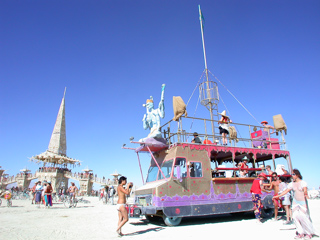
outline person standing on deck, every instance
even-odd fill
[[[269,132],[268,133],[268,134],[273,134],[274,132],[274,127],[270,125],[269,126],[267,121],[262,121],[261,123],[263,126],[263,131]],[[272,129],[272,132],[270,133],[270,129]]]
[[[244,169],[248,169],[248,165],[247,165],[249,158],[248,160],[247,156],[246,156],[242,158],[242,162],[238,164],[239,169],[240,169],[239,173],[240,177],[246,177],[248,173],[248,170],[244,170]]]
[[[307,189],[307,183],[302,180],[302,176],[299,170],[294,169],[292,173],[293,182],[289,183],[287,189],[280,194],[273,197],[273,199],[278,199],[288,193],[293,190],[292,214],[292,217],[296,226],[297,232],[295,239],[311,239],[315,235],[315,231],[312,223],[308,206],[307,199],[309,199]]]
[[[232,123],[232,120],[226,115],[226,111],[225,110],[221,113],[218,114],[222,116],[221,119],[219,121],[219,131],[222,136],[222,141],[225,146],[227,145],[227,136],[229,133],[229,123]]]
[[[126,195],[129,195],[132,189],[133,184],[131,183],[129,183],[127,189],[124,188],[124,184],[125,186],[127,182],[127,178],[123,176],[119,178],[119,185],[117,189],[118,198],[117,207],[119,220],[118,223],[118,227],[116,231],[120,237],[121,236],[123,235],[121,229],[123,226],[128,220],[128,213],[126,209]]]

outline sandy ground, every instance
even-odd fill
[[[94,239],[119,239],[115,231],[118,219],[116,205],[105,205],[95,197],[86,197],[91,202],[87,204],[81,203],[75,208],[70,208],[66,209],[63,204],[59,203],[55,204],[51,209],[37,208],[28,200],[13,200],[13,206],[9,208],[5,206],[4,201],[0,207],[0,240],[15,240],[66,239],[71,240]],[[196,239],[200,237],[210,239],[283,239],[293,239],[295,235],[295,230],[282,230],[288,227],[283,225],[282,219],[276,222],[269,219],[260,225],[256,223],[252,213],[241,216],[223,215],[206,218],[184,218],[178,227],[166,227],[162,221],[150,223],[144,219],[132,218],[129,221],[123,228],[124,235],[121,239],[135,239],[139,240],[164,239]],[[313,223],[318,234],[320,229],[320,200],[310,200],[309,203]]]

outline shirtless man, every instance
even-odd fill
[[[274,127],[270,125],[269,126],[267,121],[262,121],[261,123],[263,126],[263,131],[265,131],[269,133],[270,134],[273,134],[274,132]],[[272,129],[272,132],[270,133],[270,129]]]
[[[279,191],[279,187],[280,183],[278,176],[276,172],[273,172],[272,175],[271,183],[270,184],[268,190],[274,190],[274,196],[278,195]],[[274,221],[277,221],[278,219],[278,208],[282,207],[281,201],[278,199],[273,199],[274,209],[275,218]]]
[[[116,231],[120,237],[121,236],[123,235],[121,231],[122,226],[128,221],[128,213],[125,207],[126,205],[126,195],[129,195],[132,189],[133,183],[129,183],[127,189],[124,188],[124,186],[127,182],[127,178],[123,176],[119,178],[119,185],[117,188],[118,198],[117,207],[119,219],[118,223],[118,227]]]
[[[242,158],[242,162],[238,164],[238,168],[240,169],[239,174],[240,172],[240,177],[246,177],[248,173],[248,171],[243,169],[249,168],[248,167],[248,164],[247,166],[248,160],[249,160],[247,156],[246,156]]]
[[[74,201],[76,193],[78,190],[78,188],[76,187],[74,182],[71,182],[71,185],[68,190],[70,194],[70,195],[73,199]]]

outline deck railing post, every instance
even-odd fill
[[[207,136],[206,120],[207,119],[202,119],[204,120],[205,132],[205,140]]]
[[[251,126],[249,124],[248,128],[249,126],[249,134],[251,141],[251,146],[253,149],[253,141],[251,137]]]
[[[284,144],[284,148],[286,151],[286,143],[284,138],[283,131],[281,129],[281,133],[283,144]]]

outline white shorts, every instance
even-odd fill
[[[282,205],[291,205],[290,196],[291,195],[284,195],[284,200],[282,200]]]

